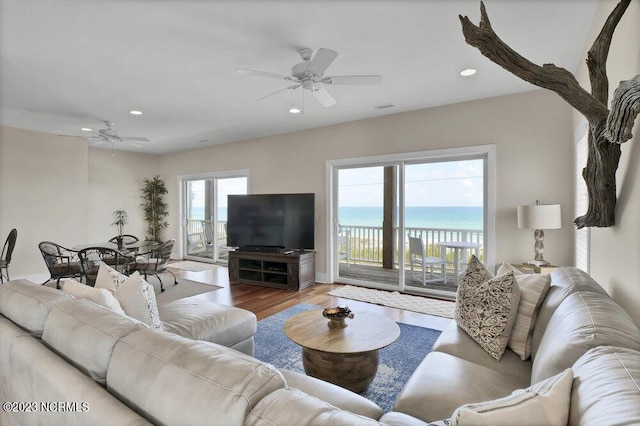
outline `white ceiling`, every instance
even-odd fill
[[[203,0],[0,0],[0,125],[60,134],[85,136],[80,127],[105,128],[101,120],[113,120],[122,136],[148,137],[152,142],[144,148],[116,143],[115,148],[152,153],[166,153],[299,130],[535,89],[487,60],[464,40],[457,14],[468,15],[476,24],[479,19],[480,0],[412,1],[386,0],[211,1]],[[584,62],[582,55],[596,7],[596,0],[484,0],[491,22],[498,35],[519,53],[536,63],[554,63],[573,72]],[[287,109],[301,102],[301,89],[282,92],[257,103],[257,99],[292,83],[286,81],[236,74],[236,69],[245,68],[289,75],[291,67],[302,60],[297,52],[301,47],[333,49],[340,53],[325,75],[382,74],[383,80],[379,86],[328,86],[338,105],[324,109],[308,92],[304,100],[305,115],[291,115]],[[476,76],[461,78],[459,71],[470,66],[478,69]],[[129,115],[131,109],[142,110],[142,117]],[[378,110],[373,106],[391,104],[395,107]]]

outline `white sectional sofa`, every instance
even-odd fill
[[[32,402],[36,406],[14,405],[0,413],[1,425],[100,425],[196,425],[200,424],[241,425],[352,425],[383,424],[412,426],[450,418],[459,406],[505,397],[518,389],[528,388],[570,368],[573,376],[566,406],[566,423],[573,425],[640,425],[640,328],[590,277],[575,268],[561,268],[552,274],[550,289],[543,302],[535,324],[530,360],[523,361],[508,348],[500,361],[496,361],[454,323],[445,330],[398,397],[393,412],[385,413],[371,401],[331,384],[288,371],[282,371],[238,351],[219,344],[182,337],[174,333],[154,329],[88,301],[71,297],[61,291],[22,281],[0,285],[0,399],[4,402]],[[517,424],[525,424],[532,419],[524,417]]]
[[[606,291],[585,273],[575,267],[563,267],[551,273],[551,286],[540,307],[531,342],[531,358],[524,361],[508,347],[499,362],[486,352],[464,331],[453,322],[443,331],[430,352],[414,373],[397,399],[393,412],[384,416],[391,423],[416,424],[450,418],[455,410],[462,405],[497,399],[540,382],[569,368],[573,368],[574,379],[568,407],[570,425],[640,425],[640,328],[629,315],[607,295]],[[520,424],[527,424],[528,419],[522,418]]]

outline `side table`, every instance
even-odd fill
[[[526,263],[518,264],[513,266],[522,272],[530,274],[534,273],[539,274],[549,274],[559,267],[554,265],[538,266]]]
[[[335,384],[357,393],[363,393],[376,376],[379,360],[379,350],[393,343],[400,335],[399,326],[393,321],[385,317],[368,312],[356,312],[354,318],[346,320],[347,326],[343,328],[329,328],[327,319],[322,316],[322,310],[313,310],[297,314],[285,322],[284,331],[288,338],[302,347],[302,360],[306,374]]]

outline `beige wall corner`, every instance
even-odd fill
[[[591,228],[591,239],[590,274],[608,291],[612,298],[622,305],[640,324],[640,219],[640,175],[638,171],[640,163],[640,119],[636,119],[632,139],[622,145],[622,155],[617,174],[617,186],[618,200],[616,212],[616,225],[609,228]],[[640,73],[640,51],[637,44],[640,39],[640,2],[633,0],[615,31],[607,63],[607,72],[609,79],[610,99],[621,80],[629,80]],[[608,16],[618,2],[613,0],[600,0],[590,36],[585,47],[584,57]],[[589,83],[586,65],[582,65],[577,75],[582,86],[589,89]],[[578,114],[574,112],[574,127],[583,119]]]

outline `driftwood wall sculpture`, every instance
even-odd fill
[[[582,174],[587,186],[589,197],[588,209],[585,215],[576,218],[574,222],[578,228],[587,227],[607,227],[615,225],[616,187],[615,176],[621,153],[620,144],[630,139],[634,121],[640,110],[640,75],[630,80],[622,82],[615,92],[610,111],[608,105],[609,84],[606,72],[606,62],[614,30],[625,12],[631,0],[621,0],[610,15],[588,53],[587,64],[591,86],[591,94],[583,89],[572,74],[566,69],[550,64],[538,65],[531,62],[516,52],[503,42],[492,29],[484,4],[481,1],[481,19],[479,25],[475,25],[465,16],[460,16],[464,36],[467,43],[479,49],[482,54],[515,75],[530,83],[555,92],[587,118],[590,130],[588,140],[589,150],[587,164]]]

